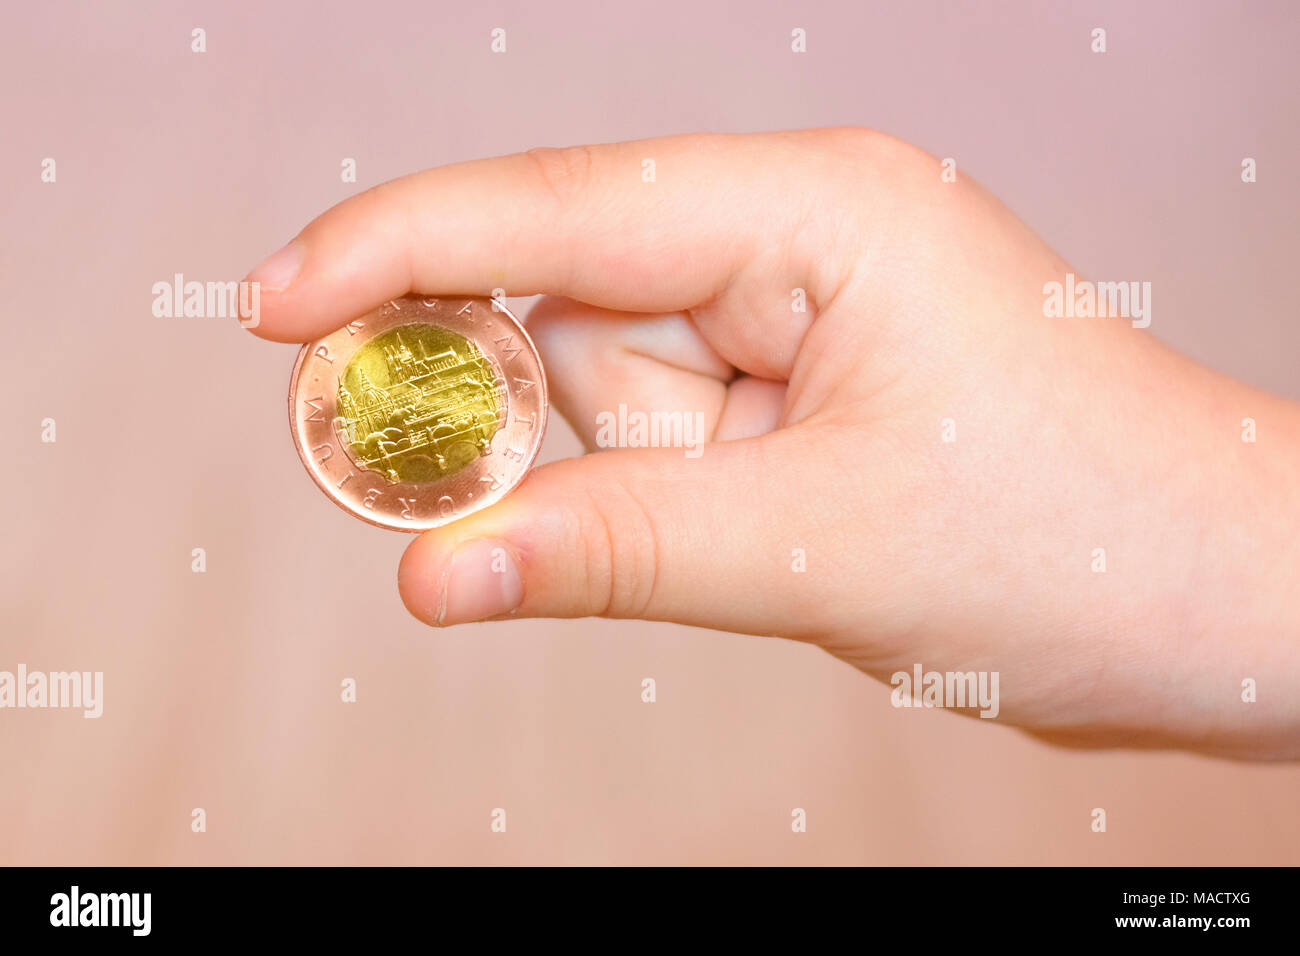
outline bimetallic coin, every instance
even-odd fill
[[[409,296],[394,300],[301,349],[291,377],[288,411],[295,445],[311,477],[328,496],[350,513],[381,527],[414,532],[440,526],[499,501],[522,480],[538,454],[546,424],[548,391],[539,357],[523,326],[502,306],[484,298],[436,298]]]

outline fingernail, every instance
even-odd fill
[[[300,243],[293,240],[266,259],[251,271],[244,281],[257,282],[263,291],[279,292],[287,288],[299,272],[304,258],[304,251]]]
[[[463,543],[454,551],[444,580],[437,622],[442,626],[481,620],[514,610],[522,602],[523,590],[522,580],[512,552],[502,542],[486,539],[473,539]]]

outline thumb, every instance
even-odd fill
[[[441,626],[499,617],[608,617],[664,620],[748,633],[783,633],[795,630],[788,589],[811,576],[791,573],[791,541],[775,517],[787,510],[774,498],[785,494],[773,463],[793,459],[769,453],[772,435],[704,445],[695,459],[680,448],[618,449],[552,463],[534,470],[508,498],[489,509],[421,535],[406,550],[399,569],[399,587],[405,605],[420,621]]]

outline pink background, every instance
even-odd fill
[[[293,451],[283,406],[295,348],[264,343],[220,319],[154,319],[150,286],[179,272],[198,280],[235,279],[324,208],[365,187],[426,166],[528,148],[663,134],[865,124],[911,139],[987,184],[1086,275],[1153,282],[1154,334],[1229,373],[1299,397],[1294,271],[1300,225],[1299,8],[1289,3],[846,3],[26,4],[10,9],[0,43],[5,334],[0,603],[0,670],[104,670],[103,718],[66,711],[0,710],[0,863],[1300,863],[1300,767],[1238,765],[1172,754],[1076,753],[1051,749],[1010,730],[936,711],[891,709],[887,689],[812,647],[670,626],[593,620],[476,625],[436,634],[406,616],[395,591],[395,567],[406,538],[347,518],[313,487]],[[575,455],[573,434],[556,421],[543,457]],[[1092,27],[1108,29],[1109,53],[1090,53]],[[342,678],[358,680],[359,703],[339,703]],[[1258,159],[1259,183],[1240,182],[1242,157]],[[808,53],[790,53],[791,28],[808,30]],[[1109,832],[1090,832],[1091,808],[1107,808]],[[508,833],[489,832],[492,808],[507,808]],[[191,548],[207,548],[208,573],[190,572]],[[640,679],[658,680],[658,703],[640,702]],[[40,160],[57,159],[58,183],[40,183]],[[358,183],[340,183],[342,158],[358,160]],[[208,52],[190,53],[191,28],[206,28]],[[40,421],[56,418],[58,443],[40,443]],[[488,51],[495,26],[507,29],[508,53]],[[791,833],[793,807],[808,811],[808,833]],[[190,832],[193,807],[208,811],[207,833]]]

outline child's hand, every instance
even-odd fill
[[[630,411],[703,412],[707,444],[697,458],[678,448],[615,449],[539,467],[504,503],[418,537],[398,573],[403,600],[419,619],[445,625],[503,615],[640,617],[807,640],[884,679],[897,670],[999,671],[1000,718],[1066,743],[1179,746],[1246,757],[1300,757],[1300,519],[1300,418],[1294,405],[1224,378],[1173,353],[1127,319],[1044,317],[1044,283],[1063,282],[1071,268],[995,199],[967,180],[942,182],[939,160],[879,133],[837,129],[751,136],[689,136],[519,155],[430,170],[375,188],[328,211],[251,277],[263,281],[261,335],[280,341],[310,340],[403,293],[547,294],[530,319],[557,408],[594,449],[598,414]],[[496,546],[514,558],[503,574],[488,566]],[[1242,703],[1242,680],[1258,682],[1258,703]],[[1259,441],[1242,442],[1242,419],[1255,419]]]

